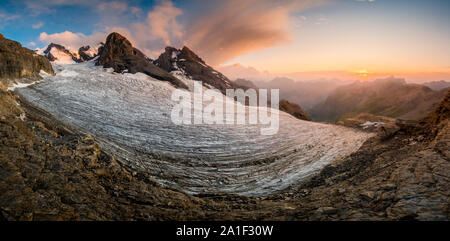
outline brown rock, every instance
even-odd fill
[[[54,74],[53,68],[48,60],[44,56],[36,55],[33,51],[26,48],[22,47],[20,43],[2,37],[0,40],[0,78],[8,85],[9,80],[17,79],[22,78],[37,79],[41,79],[39,74],[41,70],[42,70],[50,74]]]
[[[290,114],[295,117],[299,119],[311,121],[311,117],[298,105],[294,103],[292,103],[284,99],[282,99],[279,104],[279,108],[280,110]]]
[[[383,124],[377,127],[377,132],[378,136],[382,139],[386,139],[392,137],[399,129],[400,131],[400,127],[395,124]]]

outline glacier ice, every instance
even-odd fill
[[[171,109],[176,103],[171,100],[171,94],[174,89],[168,82],[159,81],[141,73],[133,74],[118,74],[94,65],[92,60],[84,63],[64,65],[53,63],[57,72],[55,76],[46,75],[43,80],[33,85],[15,90],[25,99],[51,114],[61,121],[71,125],[87,133],[92,133],[105,151],[116,156],[119,161],[128,167],[148,172],[161,184],[181,189],[189,193],[234,193],[253,196],[271,194],[312,176],[322,169],[325,165],[344,157],[357,150],[371,134],[339,126],[303,121],[280,111],[280,129],[276,135],[268,136],[260,135],[260,125],[174,125],[170,118]],[[180,73],[173,73],[191,86],[192,80]]]

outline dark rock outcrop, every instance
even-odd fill
[[[79,59],[82,62],[88,61],[94,59],[97,55],[97,53],[93,54],[89,54],[89,52],[91,49],[91,47],[89,46],[82,46],[84,47],[80,47],[78,51]]]
[[[164,70],[156,66],[151,62],[148,59],[141,51],[133,47],[131,43],[123,36],[117,33],[111,33],[107,38],[105,45],[99,51],[100,55],[95,65],[101,65],[105,68],[113,68],[115,72],[120,73],[126,72],[133,73],[141,72],[159,80],[167,81],[177,87],[184,88],[188,88],[185,84]]]
[[[311,117],[298,105],[294,103],[292,103],[284,99],[281,99],[279,103],[279,108],[280,110],[290,114],[295,117],[299,119],[311,121]]]
[[[227,77],[206,64],[204,60],[202,59],[191,50],[185,46],[181,50],[171,47],[166,47],[164,52],[153,62],[158,66],[168,72],[177,71],[181,71],[193,80],[202,81],[203,84],[207,86],[211,86],[219,90],[223,93],[225,93],[226,89],[234,89],[242,87],[235,84],[227,78]]]
[[[54,74],[54,72],[50,62],[43,56],[37,55],[32,50],[22,47],[21,44],[15,41],[7,39],[2,36],[0,39],[0,80],[2,80],[5,85],[8,85],[10,80],[17,79],[41,79],[39,74],[41,70],[42,70],[50,74]]]
[[[77,63],[82,62],[80,59],[67,49],[63,46],[58,44],[52,43],[50,44],[49,44],[44,52],[44,54],[47,58],[48,60],[53,61],[54,61],[58,60],[56,56],[54,56],[51,52],[53,48],[54,48],[68,56],[75,62]]]

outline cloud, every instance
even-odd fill
[[[111,12],[115,14],[119,14],[125,12],[128,8],[128,7],[127,3],[123,2],[114,1],[110,2],[103,2],[98,5],[97,8],[100,11],[107,11]]]
[[[0,13],[0,21],[7,21],[14,20],[20,18],[20,15],[15,14],[13,15],[6,14]]]
[[[254,81],[268,81],[278,76],[266,71],[260,71],[250,66],[244,66],[240,64],[234,64],[232,65],[221,66],[217,67],[218,70],[232,80],[236,79],[241,78]]]
[[[160,54],[166,46],[181,47],[185,44],[195,51],[211,65],[217,65],[238,56],[254,51],[289,43],[292,39],[290,28],[295,27],[290,15],[315,6],[323,4],[323,0],[306,0],[302,1],[292,0],[273,1],[269,0],[248,0],[244,1],[234,0],[221,1],[217,0],[211,0],[206,3],[202,1],[193,1],[201,7],[205,6],[201,11],[197,10],[186,14],[169,0],[165,0],[154,6],[146,15],[143,21],[133,23],[131,17],[140,14],[142,10],[117,1],[100,3],[96,9],[103,16],[103,20],[97,24],[97,31],[88,36],[81,33],[73,33],[69,31],[53,34],[41,33],[39,40],[44,43],[56,42],[75,49],[82,45],[105,40],[107,34],[115,30],[128,38],[132,44],[141,50],[149,57],[154,58]],[[44,0],[48,4],[70,4],[65,0]],[[178,20],[183,16],[183,21]],[[300,20],[305,21],[304,16]],[[110,12],[109,9],[116,9]]]
[[[136,23],[131,26],[135,40],[140,47],[145,49],[143,51],[150,55],[154,55],[154,52],[162,50],[165,46],[178,44],[181,40],[183,36],[182,26],[178,23],[177,18],[184,12],[180,9],[175,7],[171,1],[165,1],[155,7],[148,13],[144,23]]]
[[[231,0],[226,1],[220,1],[216,7],[208,14],[200,17],[194,23],[187,31],[186,42],[191,48],[195,50],[211,64],[215,65],[244,54],[254,51],[285,44],[291,42],[292,37],[289,31],[290,23],[289,18],[291,14],[314,6],[322,3],[319,1],[294,1],[249,0],[245,1]]]
[[[23,0],[23,4],[27,9],[31,11],[33,15],[38,15],[44,13],[50,13],[55,11],[53,7],[58,6],[67,6],[82,5],[86,5],[86,6],[95,4],[99,1],[97,0],[46,0],[42,0],[38,1],[34,0]]]
[[[130,7],[130,10],[132,14],[138,17],[140,17],[142,13],[142,9],[141,9],[137,7]]]
[[[66,32],[52,34],[48,34],[44,32],[40,34],[39,39],[42,43],[47,45],[51,43],[55,43],[60,44],[73,51],[78,50],[79,47],[86,45],[88,45],[96,47],[100,42],[104,42],[106,38],[106,33],[100,32],[95,32],[90,35],[86,35],[82,33],[73,33],[69,31],[64,31]]]
[[[35,24],[32,24],[32,28],[34,29],[38,29],[42,27],[44,24],[43,22],[39,22]]]
[[[329,22],[328,18],[324,17],[326,16],[320,15],[315,23],[317,25],[325,25],[329,23]]]
[[[31,47],[35,47],[36,45],[36,43],[32,41],[27,44],[27,45]]]

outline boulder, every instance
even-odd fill
[[[400,130],[400,127],[398,125],[390,123],[386,123],[377,127],[377,132],[378,136],[382,139],[387,139],[391,137]]]

